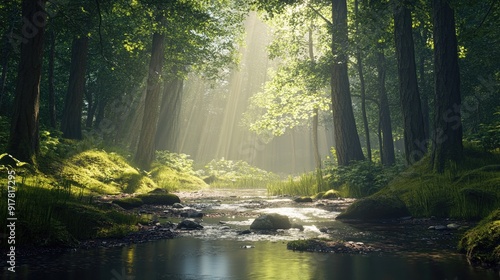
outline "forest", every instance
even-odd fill
[[[500,3],[496,0],[168,0],[10,0],[0,3],[0,215],[2,223],[0,250],[7,261],[2,264],[4,279],[35,279],[37,274],[74,280],[94,277],[89,267],[48,271],[34,264],[45,254],[68,266],[83,262],[100,268],[98,279],[213,279],[330,279],[338,272],[342,279],[398,279],[411,270],[420,271],[409,279],[497,279],[500,264]],[[101,258],[114,260],[100,266],[101,259],[88,260],[99,248],[107,250]],[[369,261],[388,268],[386,272],[375,271]],[[151,270],[141,259],[155,260]],[[211,260],[212,271],[204,266],[205,257]],[[435,269],[428,265],[429,259],[439,263]],[[248,267],[236,272],[226,266]],[[395,267],[384,256],[397,260]],[[274,260],[287,253],[286,261]],[[203,249],[207,239],[212,249]]]

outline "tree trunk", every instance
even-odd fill
[[[145,170],[149,169],[151,164],[154,159],[155,149],[155,137],[159,112],[160,91],[161,89],[160,77],[162,70],[163,64],[165,35],[161,33],[154,33],[153,37],[151,58],[148,77],[144,112],[138,145],[135,156],[135,161],[139,167]]]
[[[422,112],[423,116],[424,126],[425,135],[430,136],[430,121],[429,115],[430,113],[428,96],[427,89],[427,81],[425,75],[425,68],[426,56],[425,51],[428,33],[423,21],[419,21],[423,29],[423,34],[417,33],[420,37],[420,42],[422,50],[423,49],[419,59],[419,75],[422,103]]]
[[[55,97],[54,74],[55,52],[55,35],[54,31],[50,31],[50,45],[49,56],[48,79],[48,100],[49,120],[51,128],[56,128],[56,114]]]
[[[31,29],[23,26],[25,41],[21,46],[20,58],[14,104],[14,111],[11,124],[11,130],[9,142],[7,150],[11,155],[20,160],[31,163],[36,164],[36,156],[39,151],[39,112],[40,84],[42,64],[43,51],[44,31],[47,19],[44,10],[46,1],[42,0],[40,1],[24,0],[22,3],[22,12],[23,18],[33,22]]]
[[[415,60],[414,47],[414,43],[412,33],[412,22],[411,13],[407,6],[409,4],[400,0],[395,0],[394,13],[395,37],[396,53],[398,64],[399,83],[400,99],[402,108],[404,128],[404,135],[405,157],[407,164],[412,164],[418,161],[423,157],[427,150],[427,141],[425,133],[421,107],[421,103],[418,89]]]
[[[461,104],[460,83],[460,75],[458,61],[456,31],[455,27],[454,12],[447,0],[432,0],[433,13],[434,51],[435,68],[434,72],[435,78],[435,108],[434,135],[432,149],[432,159],[433,169],[440,173],[444,171],[446,161],[451,160],[457,162],[461,161],[463,157],[462,134],[462,130],[460,108]]]
[[[385,56],[383,50],[379,49],[377,52],[377,67],[378,83],[379,101],[380,105],[379,110],[379,116],[380,134],[379,138],[381,149],[381,158],[382,164],[386,166],[392,166],[395,162],[394,145],[392,133],[392,127],[391,122],[390,111],[387,94],[385,86],[386,70]]]
[[[315,161],[316,173],[317,191],[320,192],[322,191],[323,183],[322,167],[321,158],[319,150],[318,130],[319,122],[319,111],[317,107],[314,107],[313,111],[312,130],[312,136],[314,155]],[[308,42],[309,58],[313,66],[315,63],[314,50],[313,35],[312,30],[313,32],[312,25],[308,31]]]
[[[160,111],[156,136],[156,146],[158,150],[168,150],[173,152],[177,152],[177,143],[180,129],[179,124],[179,117],[182,99],[183,80],[179,78],[175,78],[172,80],[165,82]]]
[[[332,67],[331,86],[331,92],[333,115],[335,140],[337,159],[339,165],[347,165],[354,160],[363,160],[364,156],[362,152],[359,138],[356,127],[352,106],[350,91],[348,74],[347,55],[348,34],[347,23],[347,9],[346,0],[332,0],[332,16],[333,20],[332,33],[332,52],[334,59]]]
[[[88,44],[89,38],[83,34],[82,36],[73,38],[71,64],[69,82],[61,124],[61,130],[63,133],[63,137],[70,139],[82,139],[82,114],[83,100],[85,89],[85,77],[87,60]]]
[[[2,68],[0,79],[0,109],[4,108],[3,104],[4,100],[5,89],[5,85],[7,78],[8,69],[8,65],[9,59],[13,49],[9,44],[9,36],[13,33],[14,27],[15,18],[17,17],[17,8],[12,8],[11,15],[10,24],[9,22],[10,27],[6,30],[4,35],[2,38],[2,47],[0,55],[1,55],[0,60],[0,64]]]

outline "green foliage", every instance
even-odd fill
[[[481,265],[487,267],[494,267],[498,268],[500,263],[500,209],[497,209],[484,219],[474,228],[466,232],[458,244],[458,250],[465,254],[470,262],[476,265]]]
[[[485,150],[488,151],[500,150],[500,121],[496,121],[498,122],[487,124],[481,124],[477,132],[467,137],[467,140],[480,146]],[[500,115],[498,112],[496,114]]]
[[[214,182],[210,183],[210,186],[216,188],[224,188],[228,187],[233,188],[264,188],[267,182],[276,181],[279,177],[275,174],[266,171],[253,166],[242,160],[238,161],[227,160],[223,158],[223,159],[210,161],[204,168],[204,169],[198,172],[200,176],[216,178]]]
[[[317,184],[316,175],[313,173],[306,173],[301,175],[297,178],[290,177],[285,181],[278,181],[272,182],[267,184],[267,191],[269,195],[289,195],[310,196],[314,195],[318,191]]]
[[[366,161],[356,161],[347,166],[335,166],[330,162],[326,162],[327,165],[324,172],[328,182],[328,186],[333,189],[338,190],[345,197],[354,197],[356,198],[368,196],[378,191],[384,187],[398,174],[403,170],[403,165],[396,165],[392,167],[383,167],[381,164],[375,163],[365,160]]]
[[[189,158],[190,156],[186,154],[181,153],[181,154],[169,152],[169,151],[164,150],[162,151],[156,151],[156,163],[163,165],[180,172],[193,175],[195,174],[193,168],[193,160]]]

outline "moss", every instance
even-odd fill
[[[322,197],[320,198],[325,199],[335,199],[340,197],[340,193],[338,191],[331,189],[324,193]]]
[[[398,218],[403,217],[411,215],[410,214],[404,203],[398,198],[393,196],[392,196],[374,196],[362,199],[361,199],[352,204],[347,210],[339,215],[336,219],[353,219],[366,220],[387,219]]]
[[[129,197],[127,198],[123,198],[118,200],[114,200],[113,203],[116,204],[125,209],[131,209],[139,207],[143,205],[144,203],[141,198]]]
[[[383,189],[371,197],[376,198],[380,196],[396,197],[403,201],[411,216],[418,217],[429,217],[433,216],[445,218],[466,219],[479,219],[483,218],[500,206],[500,169],[498,165],[500,154],[479,152],[465,149],[466,159],[460,164],[448,163],[445,173],[439,174],[430,171],[430,160],[428,156],[402,172]]]
[[[288,250],[301,251],[318,251],[317,248],[321,248],[326,247],[326,242],[318,239],[307,239],[305,240],[299,240],[289,241],[287,244],[287,248]]]
[[[114,194],[122,192],[126,192],[130,193],[134,192],[145,193],[156,187],[156,184],[150,179],[142,175],[136,169],[129,165],[123,157],[114,153],[110,153],[100,150],[90,150],[74,155],[65,161],[60,177],[74,185],[83,188],[88,189],[94,192],[105,194]]]
[[[204,182],[201,178],[175,170],[167,166],[161,165],[157,165],[152,169],[151,174],[152,179],[156,182],[160,188],[164,189],[168,189],[169,191],[184,190],[196,190],[208,187],[207,183]]]
[[[488,267],[493,267],[500,268],[500,209],[498,209],[480,222],[476,227],[466,232],[460,241],[458,247],[459,251],[466,254],[467,257],[472,264]]]
[[[157,194],[155,193],[151,194],[143,194],[136,197],[142,200],[144,204],[163,205],[172,205],[175,203],[179,203],[181,202],[178,196],[177,196],[173,194],[165,193],[167,194]]]

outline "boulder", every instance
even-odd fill
[[[372,196],[356,201],[343,212],[337,216],[337,219],[371,220],[386,219],[393,219],[410,216],[409,211],[403,201],[402,201],[397,197],[380,195],[378,196]]]
[[[288,217],[283,215],[277,214],[266,214],[260,216],[254,220],[250,227],[250,229],[259,230],[268,230],[285,229],[289,229],[291,228],[291,224]]]
[[[181,213],[180,214],[181,217],[192,218],[201,218],[203,217],[203,213],[197,211],[193,209],[190,209],[186,211]]]
[[[203,229],[203,226],[196,222],[192,220],[187,219],[185,220],[184,220],[177,225],[177,229],[195,230]]]

